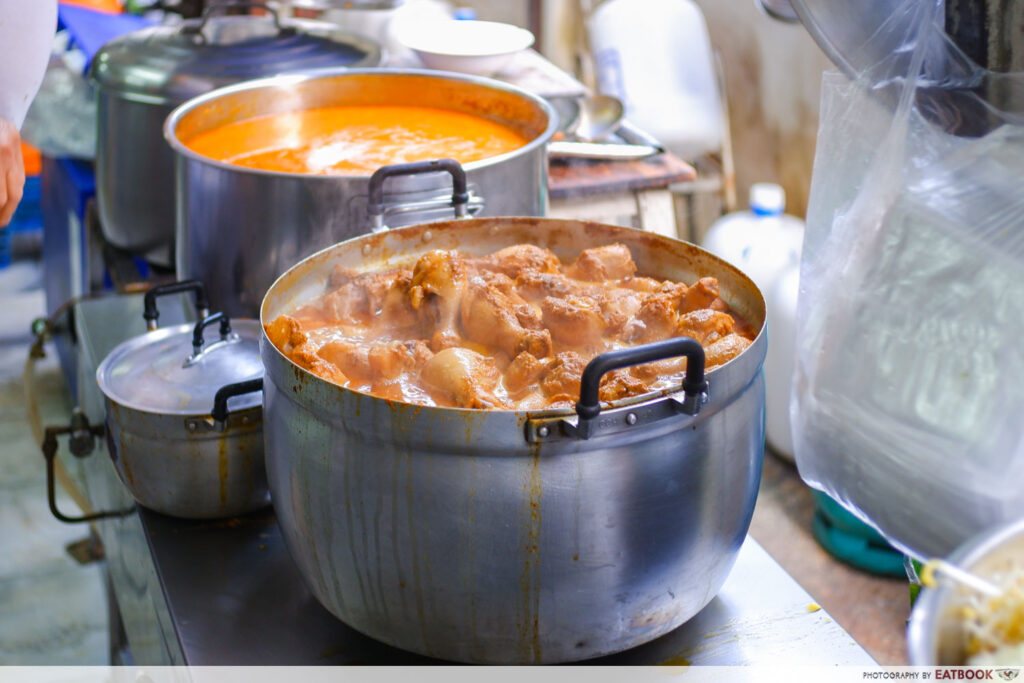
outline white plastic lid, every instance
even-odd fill
[[[785,209],[785,191],[780,185],[773,183],[757,183],[751,186],[749,196],[750,210],[754,213],[760,215],[781,215]]]

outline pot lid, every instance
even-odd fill
[[[222,320],[228,320],[219,313],[204,319],[200,350],[196,354],[193,343],[197,324],[187,324],[159,329],[125,341],[110,352],[97,369],[97,383],[106,396],[114,402],[139,411],[172,415],[210,415],[217,391],[227,385],[263,376],[263,367],[259,351],[260,326],[257,321],[241,319],[229,321],[229,333],[223,335]],[[262,396],[258,391],[232,399],[231,410],[250,408],[261,404]]]
[[[328,67],[376,66],[382,57],[379,45],[367,38],[343,31],[334,24],[309,20],[280,21],[274,16],[212,16],[208,14],[203,19],[189,20],[174,26],[165,25],[150,27],[121,36],[105,44],[93,59],[90,75],[96,83],[127,98],[154,104],[176,105],[214,89],[253,78]]]

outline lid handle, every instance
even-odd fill
[[[200,320],[196,325],[193,332],[193,354],[188,361],[193,362],[201,356],[204,350],[203,348],[205,344],[204,335],[204,329],[209,326],[214,324],[219,323],[219,333],[221,342],[228,342],[232,331],[228,316],[222,312],[218,312],[207,316]]]
[[[144,298],[144,311],[143,316],[146,321],[148,331],[152,331],[158,328],[157,322],[160,314],[156,306],[156,299],[161,296],[191,291],[195,292],[195,304],[199,318],[205,318],[209,312],[209,304],[204,285],[201,281],[193,279],[157,286],[146,291]]]
[[[210,18],[227,10],[243,8],[258,8],[267,10],[273,18],[274,24],[280,35],[288,35],[295,32],[294,28],[283,25],[276,8],[269,3],[252,0],[235,0],[233,1],[209,6],[203,13],[198,23],[194,25],[190,24],[182,28],[182,34],[202,36],[202,32]]]

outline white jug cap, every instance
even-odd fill
[[[785,192],[782,186],[774,183],[756,183],[751,186],[749,196],[750,210],[754,213],[760,215],[781,215],[785,209]]]

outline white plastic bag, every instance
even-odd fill
[[[917,557],[943,556],[980,529],[1024,514],[1024,130],[1018,112],[996,110],[978,94],[996,79],[1007,93],[1019,87],[1019,75],[997,76],[970,64],[941,33],[941,2],[908,2],[874,38],[885,41],[885,30],[900,31],[900,50],[853,81],[836,73],[826,74],[803,257],[798,318],[798,357],[792,409],[797,464],[802,478],[844,504],[901,549]]]

